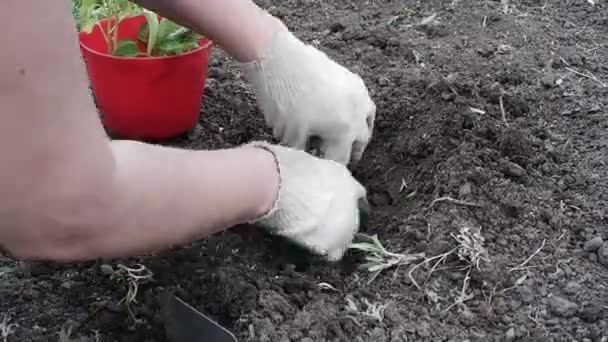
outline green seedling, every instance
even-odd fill
[[[138,40],[146,45],[146,54],[149,56],[166,56],[182,54],[193,50],[199,47],[199,41],[203,36],[173,22],[165,18],[159,18],[155,13],[148,11],[144,11],[147,21],[140,28],[138,36]]]
[[[359,267],[364,269],[373,274],[368,282],[371,283],[379,274],[385,270],[395,267],[399,268],[401,266],[408,265],[425,257],[425,253],[405,254],[395,253],[387,250],[378,239],[377,235],[370,236],[365,234],[360,233],[356,236],[363,241],[354,243],[350,247],[350,249],[358,250],[364,253],[366,262]]]
[[[467,263],[463,270],[470,272],[473,267],[480,269],[480,262],[490,262],[487,251],[484,246],[484,241],[479,229],[474,229],[467,227],[462,227],[458,235],[451,235],[458,242],[457,246],[446,252],[432,257],[426,257],[424,253],[406,254],[391,252],[386,249],[379,240],[376,235],[370,236],[363,234],[357,234],[358,238],[364,241],[352,244],[350,248],[364,252],[366,263],[359,266],[373,274],[368,282],[370,283],[382,272],[390,268],[411,265],[418,260],[419,262],[409,269],[408,275],[413,284],[420,290],[421,287],[414,278],[413,273],[422,266],[431,264],[433,265],[428,276],[434,273],[438,266],[446,261],[448,257],[456,253],[459,258]]]
[[[130,40],[118,40],[118,28],[121,21],[135,15],[140,14],[142,10],[139,6],[128,0],[81,0],[78,16],[80,30],[87,33],[91,32],[95,26],[99,27],[105,39],[108,53],[113,55],[122,56],[135,55],[138,51],[135,41]],[[101,19],[107,19],[107,25],[104,26],[99,23]]]
[[[78,25],[81,31],[89,33],[97,26],[101,31],[106,42],[107,53],[115,56],[126,57],[154,57],[181,54],[198,48],[198,42],[203,36],[196,33],[165,18],[161,18],[155,13],[139,6],[128,0],[80,0],[80,4],[77,17]],[[140,27],[137,41],[129,38],[118,39],[118,29],[122,20],[139,15],[144,15],[146,21]],[[145,52],[139,51],[138,42],[145,46]],[[107,23],[105,26],[100,24],[102,19],[106,19]]]

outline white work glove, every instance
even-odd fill
[[[311,138],[320,138],[320,156],[347,165],[351,162],[353,166],[359,161],[371,138],[376,114],[376,108],[361,77],[333,61],[324,53],[312,46],[303,43],[284,27],[275,37],[263,56],[255,61],[241,65],[244,74],[255,90],[258,104],[268,124],[273,130],[273,135],[282,144],[301,150],[309,150],[308,144]]]
[[[251,222],[265,228],[271,233],[284,237],[316,254],[324,256],[328,261],[337,261],[341,259],[351,243],[360,225],[360,215],[367,215],[366,189],[353,178],[350,172],[345,166],[333,161],[319,158],[300,150],[293,149],[289,147],[262,142],[254,142],[249,145],[265,149],[275,156],[280,177],[280,185],[278,197],[270,211],[263,217]]]

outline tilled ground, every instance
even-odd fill
[[[72,327],[74,336],[92,336],[98,330],[100,341],[165,341],[157,296],[169,289],[231,329],[243,341],[536,341],[608,341],[608,241],[608,172],[608,4],[604,1],[563,0],[547,1],[451,1],[259,1],[300,35],[364,77],[379,108],[375,136],[355,174],[368,188],[373,211],[366,234],[376,234],[389,251],[437,256],[459,246],[454,236],[464,228],[480,229],[490,260],[469,272],[462,269],[466,264],[453,253],[431,273],[429,263],[408,277],[408,266],[383,272],[370,284],[367,271],[356,269],[362,258],[354,253],[337,266],[314,261],[308,264],[290,256],[289,246],[250,227],[239,227],[183,248],[150,257],[72,265],[1,263],[0,311],[18,325],[7,341],[57,341],[60,329]],[[241,80],[236,66],[218,50],[212,62],[200,128],[170,144],[195,149],[229,147],[257,139],[271,139],[248,85]],[[127,289],[104,274],[102,264],[133,266],[142,262],[154,273],[154,280],[140,286],[134,312],[142,322],[132,330],[126,309],[118,304]]]

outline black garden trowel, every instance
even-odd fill
[[[236,337],[229,331],[217,323],[171,293],[164,296],[163,301],[163,314],[166,336],[170,342],[237,342]]]

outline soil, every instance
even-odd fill
[[[65,265],[1,261],[0,312],[17,325],[6,341],[56,341],[62,329],[91,342],[97,330],[99,341],[166,341],[158,297],[169,290],[231,330],[242,341],[562,341],[608,341],[608,242],[608,158],[608,5],[607,1],[560,0],[507,1],[507,11],[502,1],[317,1],[258,1],[285,22],[298,35],[364,77],[378,106],[375,135],[354,175],[367,187],[372,211],[365,233],[376,234],[389,251],[437,256],[459,245],[454,237],[464,227],[479,228],[490,259],[468,273],[458,255],[451,255],[431,273],[431,263],[412,274],[420,289],[410,279],[407,267],[385,271],[369,284],[369,272],[359,269],[363,257],[353,252],[337,265],[292,256],[290,244],[244,225],[181,248],[146,257]],[[242,80],[235,63],[217,48],[211,64],[200,126],[187,135],[166,144],[192,149],[231,147],[257,139],[271,139],[250,87]],[[152,281],[140,284],[133,308],[140,322],[134,328],[121,301],[127,286],[109,278],[107,264],[132,266],[144,263],[154,274]],[[465,300],[458,301],[466,277]]]

